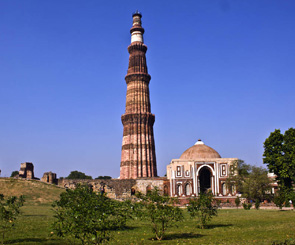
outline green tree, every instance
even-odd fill
[[[260,201],[261,200],[257,199],[255,201],[255,208],[258,210],[260,207]]]
[[[85,173],[77,171],[76,169],[75,171],[71,171],[71,172],[66,179],[92,179],[92,177],[91,176],[87,176]]]
[[[94,179],[112,179],[112,177],[110,176],[98,176],[98,177]]]
[[[12,172],[10,177],[14,177],[18,175],[19,173],[19,171],[14,171]]]
[[[148,219],[151,222],[152,230],[158,240],[162,240],[165,234],[166,229],[171,226],[175,225],[176,222],[183,219],[183,215],[181,209],[174,204],[176,204],[176,200],[170,197],[166,196],[162,196],[159,191],[158,188],[154,188],[154,189],[150,191],[145,195],[141,193],[136,193],[136,197],[140,199],[140,201],[137,205],[136,212],[139,217],[144,220]]]
[[[254,200],[258,199],[261,201],[266,198],[269,198],[269,195],[271,187],[271,180],[267,177],[268,171],[261,167],[252,166],[244,163],[243,161],[237,161],[234,165],[234,173],[229,175],[226,181],[226,185],[231,189],[234,185],[236,188],[238,193],[241,193],[243,197],[247,198],[249,200]]]
[[[242,196],[248,199],[249,200],[257,200],[261,201],[269,198],[271,187],[271,179],[267,177],[268,172],[267,170],[261,167],[252,166],[251,168],[251,172],[249,173],[248,177],[244,178],[244,180],[242,186]]]
[[[264,164],[267,164],[269,171],[275,174],[280,189],[286,198],[287,198],[294,193],[293,186],[295,182],[295,128],[287,129],[283,135],[279,129],[277,129],[271,133],[269,137],[265,140],[264,145],[264,156],[263,160]]]
[[[20,213],[20,207],[22,207],[24,203],[24,198],[23,196],[17,197],[13,196],[6,199],[5,199],[3,194],[0,194],[0,227],[2,235],[2,244],[4,244],[5,233],[11,229],[12,229],[15,223],[15,221],[17,217]]]
[[[235,203],[237,208],[238,209],[241,203],[241,201],[238,195],[235,199]]]
[[[197,217],[199,221],[201,229],[202,229],[206,228],[206,224],[214,217],[212,216],[217,216],[217,209],[218,208],[213,205],[213,196],[212,192],[207,192],[209,193],[201,193],[199,197],[199,198],[190,199],[189,204],[187,207],[187,209],[191,217],[193,218]]]
[[[67,189],[66,193],[61,193],[59,201],[54,202],[53,206],[56,220],[53,224],[53,230],[56,232],[57,236],[64,237],[69,237],[80,240],[84,244],[98,244],[107,241],[111,238],[111,231],[124,227],[131,211],[129,203],[121,202],[107,198],[105,194],[101,195],[96,193],[88,186],[83,185],[79,185],[73,190]]]
[[[236,187],[236,191],[240,193],[242,193],[243,189],[243,185],[246,177],[247,179],[251,171],[251,165],[247,164],[242,160],[238,160],[233,163],[233,171],[230,172],[229,176],[230,177],[226,179],[226,186],[231,190]]]

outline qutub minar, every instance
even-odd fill
[[[133,25],[130,31],[131,35],[131,43],[128,48],[129,55],[129,64],[127,74],[125,78],[127,85],[126,105],[125,112],[121,117],[123,125],[123,133],[122,150],[120,168],[120,179],[114,179],[77,180],[63,179],[58,180],[58,185],[68,188],[75,188],[78,183],[83,183],[87,182],[95,191],[105,191],[108,197],[122,199],[129,198],[137,192],[141,192],[145,194],[150,190],[157,187],[163,194],[178,198],[180,203],[184,204],[188,202],[189,198],[198,196],[203,192],[210,190],[216,198],[224,202],[228,200],[233,202],[238,193],[234,187],[229,188],[226,184],[226,180],[230,174],[236,174],[234,165],[238,160],[238,158],[222,158],[218,152],[212,148],[206,145],[200,140],[183,152],[183,154],[177,159],[172,159],[170,163],[167,167],[166,177],[157,177],[157,170],[153,129],[155,118],[151,111],[149,92],[149,83],[151,78],[148,73],[145,55],[148,47],[144,44],[143,38],[144,30],[141,25],[141,19],[142,15],[137,11],[133,16]],[[55,177],[54,173],[49,172],[44,174],[42,180],[46,182],[52,182]],[[24,166],[31,166],[25,163]]]
[[[127,74],[125,78],[127,85],[126,103],[125,114],[123,114],[121,118],[124,129],[123,130],[122,148],[120,170],[120,179],[133,179],[145,177],[157,177],[157,172],[155,148],[153,128],[155,117],[151,112],[150,98],[149,93],[149,84],[151,77],[148,72],[145,55],[148,47],[144,44],[143,38],[144,30],[141,25],[141,14],[137,10],[133,15],[133,25],[130,30],[131,36],[131,43],[128,47],[129,57],[129,64]]]

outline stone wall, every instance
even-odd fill
[[[126,199],[130,198],[137,192],[141,192],[145,194],[147,193],[147,190],[157,187],[163,194],[164,190],[164,186],[169,186],[166,178],[157,177],[153,178],[131,179],[104,179],[82,180],[59,179],[57,184],[61,187],[73,189],[79,184],[86,184],[92,187],[94,191],[99,192],[106,192],[108,197],[116,199]],[[169,194],[169,189],[168,192]]]
[[[36,179],[34,175],[34,167],[33,163],[29,162],[24,162],[26,163],[21,163],[21,167],[19,171],[19,177],[21,178],[32,179]]]
[[[52,184],[57,184],[57,182],[58,182],[56,173],[52,173],[50,170],[50,172],[46,172],[44,173],[42,178],[41,179],[42,182],[44,182]]]

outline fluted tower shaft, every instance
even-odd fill
[[[141,25],[141,19],[142,15],[137,11],[133,16],[133,25],[130,30],[131,36],[131,43],[128,48],[129,55],[129,64],[127,74],[125,78],[127,87],[125,114],[123,114],[121,118],[123,126],[123,135],[121,161],[120,172],[120,179],[132,179],[146,177],[153,177],[157,176],[156,160],[153,127],[155,117],[151,112],[149,89],[149,83],[151,78],[148,72],[146,61],[146,55],[147,47],[143,42],[143,36],[144,30]]]

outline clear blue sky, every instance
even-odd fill
[[[46,170],[56,172],[58,177],[66,176],[73,170],[78,170],[94,177],[101,175],[119,176],[122,134],[123,130],[120,118],[125,108],[126,84],[124,79],[128,65],[127,47],[130,43],[130,29],[132,25],[132,13],[137,9],[142,12],[145,42],[148,47],[147,58],[149,72],[152,78],[150,85],[152,112],[157,116],[154,128],[158,169],[159,175],[163,176],[167,165],[173,158],[177,158],[200,138],[208,145],[217,150],[222,157],[237,157],[251,164],[262,166],[263,142],[275,128],[279,128],[283,131],[295,125],[295,0],[245,0],[139,1],[57,0],[44,1],[34,0],[0,0],[0,162],[1,176],[9,176],[13,170],[19,170],[21,162],[34,162],[36,176],[41,177]]]

